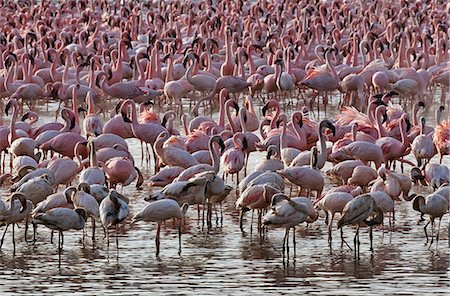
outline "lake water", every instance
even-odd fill
[[[115,247],[114,238],[108,249],[101,227],[97,227],[97,239],[94,245],[88,236],[83,246],[81,231],[67,232],[64,237],[64,247],[59,261],[56,239],[51,245],[49,230],[43,227],[38,228],[38,240],[35,245],[28,245],[23,238],[24,226],[16,231],[17,251],[13,257],[10,229],[0,252],[0,291],[2,295],[15,294],[44,294],[112,295],[122,294],[131,295],[149,293],[162,294],[237,295],[248,294],[263,295],[276,292],[276,294],[350,295],[423,294],[448,295],[450,288],[450,255],[447,243],[447,214],[441,226],[441,242],[430,250],[425,246],[424,221],[418,224],[419,214],[412,210],[411,202],[396,202],[396,222],[390,231],[387,225],[383,233],[378,227],[374,232],[374,252],[369,251],[368,229],[364,228],[360,231],[361,245],[360,260],[355,260],[354,253],[346,245],[342,247],[336,229],[331,250],[327,242],[327,228],[322,218],[307,227],[303,225],[296,228],[297,247],[295,260],[291,257],[287,260],[282,260],[282,245],[284,230],[270,229],[267,236],[261,239],[255,230],[251,237],[249,233],[249,213],[245,222],[246,233],[242,234],[239,228],[239,214],[235,208],[236,197],[233,190],[224,204],[224,220],[222,228],[214,224],[212,230],[203,229],[194,207],[189,208],[186,227],[183,231],[183,245],[181,257],[177,252],[178,247],[177,230],[170,220],[163,226],[161,232],[161,253],[159,258],[155,258],[155,244],[156,224],[138,223],[131,226],[129,219],[119,229],[119,251]],[[130,216],[140,210],[146,203],[144,199],[149,193],[149,187],[139,192],[131,185],[122,192],[130,198]],[[138,164],[140,159],[140,146],[138,140],[127,140]],[[352,242],[355,228],[345,227],[344,232],[348,242]],[[254,164],[264,157],[265,153],[253,153],[249,164]],[[427,117],[432,119],[436,104],[427,109]],[[49,113],[42,111],[45,115],[42,121],[51,121],[53,112]],[[427,189],[413,187],[413,192],[428,192]],[[4,199],[8,196],[7,188],[0,188]],[[329,110],[329,115],[337,112],[335,106]],[[147,178],[154,169],[144,170]],[[449,165],[449,157],[445,157],[445,163]],[[331,167],[328,163],[322,172]],[[326,116],[321,113],[320,120]]]

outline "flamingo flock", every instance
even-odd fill
[[[11,192],[11,196],[0,199],[0,225],[6,225],[0,247],[11,223],[14,255],[16,251],[15,224],[25,223],[25,239],[28,244],[47,237],[38,234],[41,225],[58,232],[58,250],[61,255],[65,231],[83,230],[83,242],[90,217],[94,246],[101,239],[95,228],[101,224],[109,247],[109,229],[115,227],[117,248],[119,227],[129,227],[129,222],[157,222],[156,255],[160,254],[161,229],[170,227],[170,220],[176,218],[181,252],[181,238],[194,218],[187,209],[197,208],[197,218],[211,230],[215,212],[217,228],[223,226],[223,203],[232,203],[240,213],[239,229],[244,232],[245,213],[251,210],[250,235],[256,210],[258,235],[265,237],[269,228],[285,228],[282,255],[289,257],[289,232],[294,232],[294,257],[296,252],[295,227],[302,223],[321,225],[324,212],[330,249],[335,217],[345,245],[344,227],[356,226],[353,250],[359,259],[360,229],[369,228],[370,250],[374,249],[373,230],[384,229],[384,219],[388,217],[391,225],[395,220],[395,208],[400,203],[412,201],[412,209],[430,217],[424,228],[427,244],[430,239],[426,228],[431,224],[431,246],[434,242],[435,220],[439,220],[436,239],[438,245],[442,218],[449,213],[450,195],[448,157],[450,153],[450,118],[444,116],[450,106],[447,96],[450,80],[448,6],[438,1],[400,2],[378,1],[230,1],[208,2],[174,1],[170,2],[106,1],[92,0],[51,3],[47,1],[11,1],[2,4],[0,15],[0,91],[4,113],[0,119],[1,184]],[[126,187],[135,182],[139,197],[148,203],[132,214]],[[57,116],[55,122],[48,122],[42,113],[52,108]],[[33,240],[29,240],[27,232],[29,221],[34,226]],[[434,121],[425,116],[437,105]],[[141,143],[141,156],[131,146]],[[450,248],[450,219],[447,233]]]

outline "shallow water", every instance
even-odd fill
[[[181,257],[177,252],[178,246],[177,231],[170,220],[162,228],[161,255],[156,259],[154,240],[156,232],[156,224],[139,223],[131,226],[129,219],[119,229],[119,250],[112,234],[109,248],[101,228],[97,227],[97,240],[92,244],[90,222],[86,231],[87,237],[83,246],[81,231],[67,232],[64,237],[64,248],[59,261],[56,236],[53,244],[50,243],[50,231],[40,226],[38,230],[38,240],[34,246],[26,244],[23,237],[24,227],[16,231],[16,256],[13,256],[10,229],[0,252],[0,264],[3,268],[0,274],[1,294],[39,294],[56,293],[61,294],[76,293],[80,295],[123,294],[140,294],[147,292],[174,294],[239,294],[267,294],[275,291],[279,294],[298,294],[303,293],[332,295],[391,294],[447,294],[450,290],[450,253],[447,244],[447,227],[448,215],[444,216],[439,245],[428,250],[424,243],[423,222],[417,223],[420,214],[412,210],[411,202],[396,202],[396,220],[391,230],[386,220],[384,230],[374,229],[374,252],[369,251],[368,229],[361,228],[361,251],[359,260],[355,259],[354,253],[346,246],[341,246],[338,232],[334,229],[334,238],[331,250],[327,243],[327,228],[322,217],[308,228],[304,225],[296,228],[296,258],[293,259],[292,238],[289,260],[283,260],[282,252],[283,229],[270,229],[266,237],[260,239],[254,226],[253,236],[249,232],[250,215],[247,213],[245,224],[246,233],[242,234],[239,228],[239,215],[234,206],[236,198],[233,191],[224,205],[224,217],[223,226],[218,226],[213,222],[213,228],[207,231],[197,219],[196,208],[190,207],[183,235],[183,245]],[[130,216],[146,204],[144,197],[148,195],[150,188],[138,191],[132,186],[127,186],[122,193],[130,197]],[[135,140],[127,140],[136,158],[140,157],[139,142]],[[354,228],[344,227],[345,238],[352,245]],[[264,157],[263,153],[251,154],[250,167]],[[432,119],[436,104],[426,110],[427,118]],[[51,121],[52,113],[46,113],[42,121]],[[4,198],[8,196],[7,188],[0,188]],[[413,192],[425,192],[430,189],[414,188]],[[329,109],[329,115],[337,112],[336,107]],[[153,170],[144,170],[147,177]],[[449,166],[449,156],[444,161]],[[329,117],[321,113],[320,118]],[[332,185],[327,181],[327,189]],[[330,167],[328,163],[323,172]]]

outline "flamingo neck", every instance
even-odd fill
[[[327,150],[325,138],[323,131],[324,127],[321,126],[319,129],[320,148],[320,151],[318,155],[317,156],[317,167],[323,167],[324,163],[325,164],[327,157]]]
[[[286,130],[287,123],[285,122],[283,122],[283,125],[280,136],[280,148],[281,150],[287,148]]]
[[[276,106],[276,112],[271,121],[270,125],[271,129],[274,129],[276,126],[276,121],[278,120],[280,113],[280,107],[278,103]]]
[[[400,124],[401,122],[401,128],[400,130],[402,142],[402,151],[405,151],[409,144],[409,141],[407,137],[406,130],[406,123],[404,119],[401,119]]]
[[[77,99],[78,93],[77,86],[74,86],[72,93],[72,104],[75,121],[76,125],[79,125],[78,105],[78,101]]]
[[[220,162],[219,155],[216,148],[215,149],[214,143],[212,140],[209,145],[209,149],[211,158],[212,160],[212,166],[216,174],[219,172],[220,166]]]
[[[13,111],[12,118],[10,124],[10,143],[11,145],[13,141],[17,139],[16,127],[17,113],[17,103],[13,103],[12,108],[13,106]]]
[[[229,121],[230,127],[233,133],[236,133],[237,132],[237,128],[234,122],[230,112],[229,110],[230,104],[228,104],[230,103],[226,104],[226,113],[228,121]]]
[[[412,109],[413,117],[413,124],[415,127],[418,123],[417,117],[419,109],[419,107],[418,103],[415,103],[413,106],[413,111]]]
[[[381,119],[382,113],[380,112],[378,112],[376,117],[376,121],[377,125],[376,127],[378,132],[378,138],[384,137],[386,134],[386,132],[383,126],[382,127]]]
[[[224,129],[225,127],[225,110],[224,105],[225,107],[225,102],[226,96],[220,96],[219,101],[219,112],[218,125]]]
[[[248,59],[249,69],[249,75],[255,74],[256,70],[252,55],[251,54],[251,46],[250,44],[247,48]]]

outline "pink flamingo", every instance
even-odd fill
[[[80,176],[79,177],[79,183],[85,183],[90,185],[97,184],[104,185],[106,180],[105,179],[105,175],[103,171],[98,167],[95,145],[94,141],[89,141],[87,144],[88,149],[89,153],[90,166],[81,172]]]
[[[418,166],[421,167],[422,165],[422,160],[425,159],[424,165],[430,162],[431,158],[437,153],[436,148],[433,142],[432,138],[424,134],[425,124],[425,118],[421,116],[420,121],[420,134],[416,137],[414,139],[411,145],[411,150],[415,157],[418,163]]]
[[[162,131],[158,136],[154,144],[154,150],[159,159],[159,163],[164,165],[175,166],[179,166],[184,168],[188,168],[199,164],[195,158],[188,152],[184,150],[174,147],[170,146],[163,149],[163,143],[170,138],[170,134],[166,131]]]
[[[11,107],[13,108],[13,112],[9,130],[10,130],[8,137],[9,146],[10,146],[9,152],[15,157],[22,155],[28,155],[38,160],[39,156],[34,154],[34,150],[37,144],[35,140],[28,137],[19,137],[18,133],[17,133],[15,124],[17,119],[18,107],[17,101],[14,99],[10,99],[7,104],[5,108],[5,112],[7,115]]]
[[[123,189],[123,186],[127,186],[137,178],[136,187],[139,188],[143,182],[143,178],[141,172],[136,168],[131,160],[126,157],[114,157],[110,159],[103,165],[101,167],[105,174],[108,180],[109,185],[111,188],[115,188],[117,184],[121,184]]]
[[[83,168],[82,159],[79,153],[81,147],[83,146],[85,147],[87,143],[83,142],[78,142],[74,148],[74,154],[77,159],[78,163],[71,159],[67,157],[59,158],[53,157],[55,158],[51,159],[47,165],[47,169],[54,173],[55,177],[55,181],[53,185],[54,187],[58,188],[59,185],[62,184],[69,186],[72,182],[76,176]]]
[[[190,167],[184,170],[179,175],[176,179],[176,181],[186,181],[193,177],[199,173],[207,171],[213,171],[217,174],[220,169],[220,153],[218,153],[216,148],[214,144],[218,144],[221,149],[221,152],[223,152],[225,147],[224,143],[222,139],[219,135],[215,135],[210,138],[208,143],[209,149],[209,153],[212,161],[212,165],[206,164],[198,164]]]
[[[237,183],[239,183],[239,173],[244,166],[245,159],[245,155],[244,151],[247,147],[247,142],[245,138],[242,133],[238,133],[233,136],[234,147],[229,149],[225,151],[221,158],[221,161],[224,168],[224,175],[232,174],[230,175],[236,174],[237,178]]]
[[[277,171],[281,176],[287,179],[292,183],[299,186],[299,197],[303,189],[310,191],[316,191],[316,200],[318,200],[323,190],[324,184],[324,179],[322,175],[316,166],[317,162],[317,148],[313,146],[311,153],[311,159],[310,166],[294,167],[290,167],[283,170]]]
[[[159,256],[160,248],[160,235],[161,225],[163,221],[173,218],[176,218],[180,220],[178,224],[179,230],[179,248],[178,253],[181,254],[181,225],[186,213],[189,206],[188,204],[184,204],[180,207],[176,201],[171,199],[165,199],[161,200],[155,201],[149,204],[139,212],[134,215],[132,219],[133,223],[140,221],[151,222],[157,222],[158,225],[156,237],[156,256]]]
[[[386,168],[390,168],[390,162],[394,162],[394,161],[399,159],[406,155],[406,150],[409,146],[409,142],[407,138],[406,132],[406,128],[407,114],[403,114],[401,118],[401,132],[402,140],[401,142],[394,138],[390,137],[381,137],[376,141],[376,145],[377,145],[382,149],[383,155],[383,159]],[[401,166],[403,169],[403,161]]]
[[[83,129],[85,133],[86,137],[93,136],[97,136],[101,134],[102,132],[102,124],[100,119],[96,113],[95,110],[95,106],[93,98],[94,96],[93,92],[88,92],[87,96],[86,97],[86,103],[88,107],[88,112],[83,122]]]
[[[140,140],[151,145],[151,149],[153,150],[153,146],[158,136],[162,132],[167,130],[160,125],[152,123],[142,124],[138,123],[137,118],[137,113],[135,104],[132,100],[128,99],[122,104],[121,109],[122,115],[125,122],[130,122],[124,111],[131,105],[131,124],[133,135]],[[153,152],[155,164],[155,170],[156,166],[157,157],[154,151]]]

